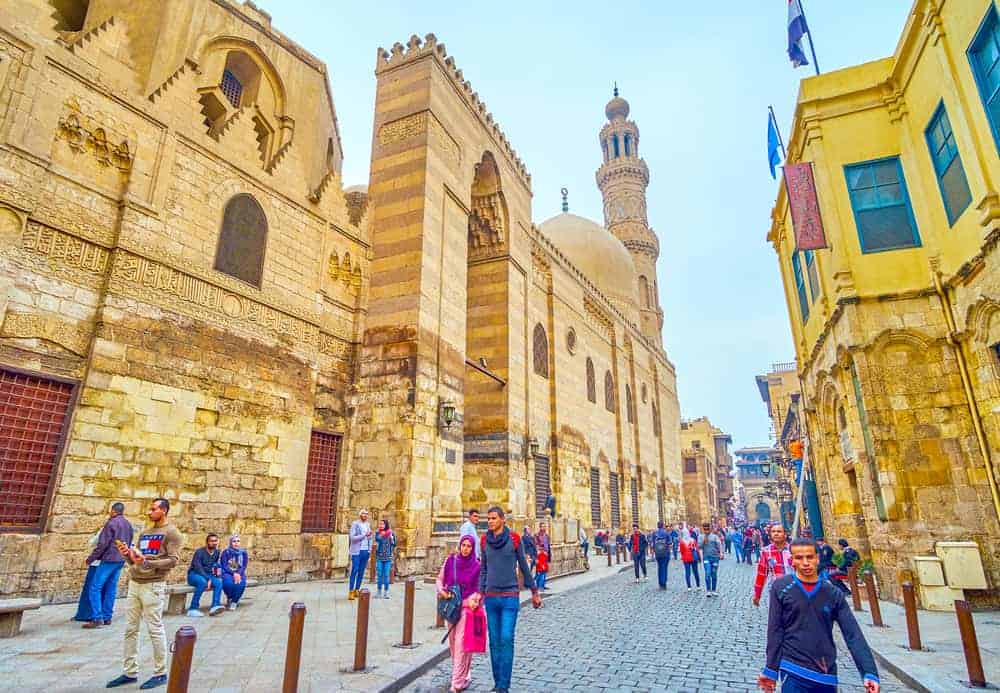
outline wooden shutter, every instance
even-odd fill
[[[535,470],[534,472],[536,517],[544,517],[545,513],[545,503],[550,491],[549,458],[544,456],[534,455]]]
[[[9,531],[40,530],[43,525],[69,423],[69,414],[76,392],[76,384],[0,368],[0,530]]]
[[[633,477],[630,484],[631,496],[631,506],[633,522],[638,523],[640,522],[639,515],[639,506],[637,482],[635,478]]]
[[[334,531],[338,474],[342,435],[313,430],[311,437],[302,515],[302,532],[327,532]]]
[[[611,523],[613,528],[619,528],[621,524],[620,507],[620,494],[618,473],[614,472],[609,472],[610,482],[611,510]]]
[[[600,486],[600,469],[597,467],[592,467],[590,473],[591,491],[590,489],[591,505],[592,527],[596,528],[601,526],[601,509]]]

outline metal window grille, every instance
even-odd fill
[[[302,531],[312,532],[333,531],[335,527],[335,516],[339,466],[342,436],[313,430],[311,437],[302,515]]]
[[[592,526],[597,529],[601,524],[601,509],[600,486],[600,469],[596,467],[591,467],[590,474],[591,487],[590,491],[591,503],[591,512]]]
[[[586,373],[587,395],[588,401],[595,403],[597,402],[596,395],[596,390],[595,371],[593,362],[588,356],[586,363]]]
[[[536,510],[536,517],[544,517],[545,513],[545,503],[550,491],[550,481],[549,460],[547,457],[536,455],[534,459],[535,502]]]
[[[69,420],[69,412],[75,393],[75,385],[0,368],[0,530],[33,530],[41,527],[56,474],[60,452],[66,436]]]
[[[620,494],[618,474],[615,472],[609,472],[610,482],[611,514],[611,523],[613,528],[619,528],[621,524],[620,507]]]
[[[538,375],[547,378],[549,374],[548,371],[548,348],[546,332],[540,323],[535,326],[533,334],[533,362],[534,372]]]
[[[637,482],[635,478],[630,479],[632,521],[635,523],[639,523],[639,503]]]
[[[240,104],[243,86],[234,73],[227,69],[223,73],[222,79],[220,84],[220,88],[234,108],[238,108]]]

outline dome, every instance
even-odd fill
[[[562,213],[542,223],[538,228],[599,290],[623,309],[630,312],[637,309],[637,274],[631,255],[620,240],[596,222],[570,213]]]
[[[617,117],[624,119],[628,117],[630,111],[630,107],[627,101],[616,94],[607,104],[605,110],[606,115],[609,121],[613,120]]]

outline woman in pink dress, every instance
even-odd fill
[[[436,583],[438,594],[445,598],[451,597],[450,586],[457,584],[461,592],[463,607],[461,620],[450,629],[449,642],[453,665],[451,684],[451,693],[457,693],[468,688],[471,680],[471,667],[472,653],[465,650],[464,635],[469,612],[478,609],[482,600],[479,591],[480,563],[474,552],[475,538],[466,534],[459,540],[459,551],[448,556],[439,572]]]

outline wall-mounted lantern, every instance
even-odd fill
[[[439,415],[440,422],[443,428],[447,429],[454,423],[456,416],[456,408],[454,402],[446,400],[441,403]]]

